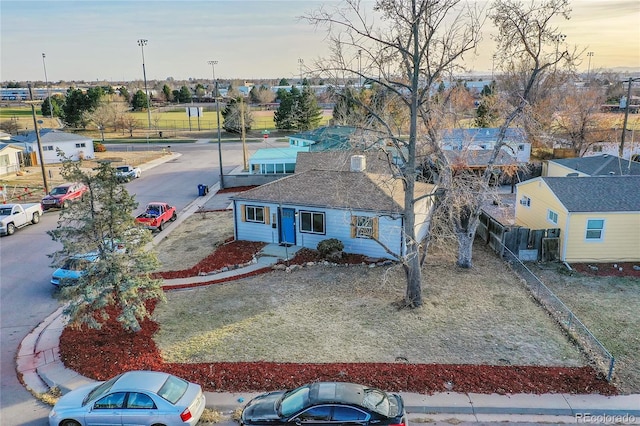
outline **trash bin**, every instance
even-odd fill
[[[163,136],[163,132],[161,131],[159,131],[159,137],[162,138]]]
[[[202,184],[199,184],[198,186],[198,190],[199,196],[203,196],[206,195],[206,186]]]

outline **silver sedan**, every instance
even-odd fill
[[[205,398],[200,386],[164,372],[146,371],[130,371],[119,375],[105,382],[94,383],[71,391],[59,399],[49,414],[49,426],[83,426],[112,424],[125,425],[195,425],[203,413],[205,406]]]

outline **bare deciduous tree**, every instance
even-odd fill
[[[458,0],[377,0],[372,11],[366,9],[368,2],[356,0],[347,0],[333,10],[322,8],[306,16],[311,23],[327,28],[332,57],[319,60],[318,71],[337,80],[346,75],[364,79],[381,88],[377,100],[364,107],[368,109],[369,122],[362,124],[386,133],[383,142],[387,145],[392,145],[402,166],[400,170],[404,184],[403,229],[406,245],[404,252],[395,254],[404,267],[407,283],[404,304],[409,307],[422,306],[422,290],[420,246],[423,241],[418,241],[415,230],[416,220],[415,204],[427,194],[415,193],[419,143],[429,140],[435,147],[437,139],[436,123],[438,118],[433,106],[433,88],[442,77],[455,69],[463,54],[474,50],[480,38],[480,22],[477,11]],[[388,105],[401,105],[408,119],[406,123],[394,121]]]

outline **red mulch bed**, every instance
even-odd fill
[[[254,188],[258,186],[256,185],[252,186],[245,186],[235,187],[225,188],[218,191],[216,192],[218,193],[222,193],[241,192],[246,191]]]
[[[241,392],[264,391],[291,388],[313,381],[348,381],[361,383],[393,391],[417,392],[425,394],[450,391],[458,392],[513,394],[518,393],[540,394],[545,393],[559,393],[616,395],[618,390],[591,367],[574,367],[508,366],[386,363],[340,363],[332,364],[253,362],[230,362],[183,364],[163,362],[152,337],[159,327],[157,323],[146,319],[142,324],[142,330],[137,333],[125,332],[115,319],[117,313],[112,309],[110,313],[111,319],[99,330],[92,330],[85,327],[75,330],[68,327],[63,330],[60,340],[60,356],[65,365],[85,376],[98,380],[105,380],[121,372],[140,369],[165,371],[199,384],[207,391]],[[453,387],[446,387],[447,382],[452,383]]]
[[[251,261],[254,255],[260,251],[266,244],[261,242],[239,241],[231,240],[220,246],[210,255],[205,258],[189,269],[161,272],[152,274],[153,278],[171,279],[178,278],[184,278],[196,276],[214,271],[219,270],[225,267],[233,268],[237,265]]]
[[[631,277],[640,278],[640,269],[634,269],[634,266],[640,267],[640,262],[626,262],[620,263],[613,262],[609,263],[588,263],[570,264],[571,267],[582,274],[594,276],[602,276]]]

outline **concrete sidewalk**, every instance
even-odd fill
[[[450,424],[486,422],[536,423],[574,423],[578,422],[606,424],[640,424],[640,394],[616,396],[555,394],[535,395],[531,394],[497,395],[446,392],[429,395],[410,393],[401,393],[405,402],[410,421],[425,423],[442,421]],[[64,393],[93,381],[65,367],[59,357],[59,339],[65,324],[62,306],[42,322],[21,342],[16,360],[18,376],[28,390],[34,394],[46,393],[51,387],[58,387]],[[295,253],[295,247],[285,248],[269,244],[257,258],[256,262],[244,267],[211,275],[172,280],[165,280],[165,285],[175,285],[206,282],[236,276],[270,266],[287,256],[292,257]],[[155,237],[152,244],[156,244],[190,215],[201,209],[216,210],[229,208],[231,194],[216,194],[218,187],[212,187],[208,195],[199,197],[178,215],[178,219]],[[218,393],[206,392],[207,407],[227,414],[227,420],[220,425],[231,424],[230,413],[240,408],[257,393]]]

